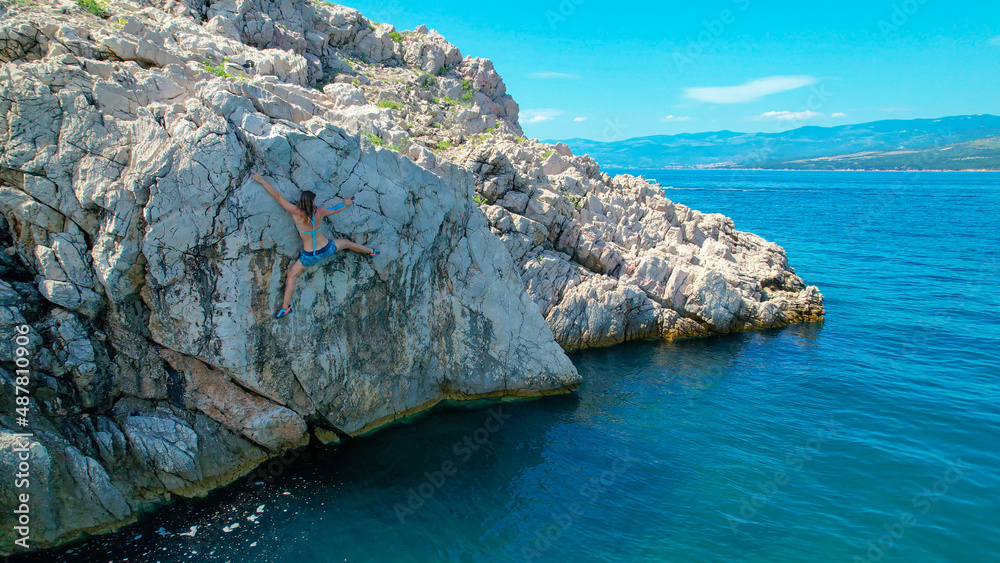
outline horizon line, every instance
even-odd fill
[[[751,132],[743,132],[726,129],[698,131],[696,132],[668,133],[638,136],[612,141],[603,141],[581,137],[558,139],[549,138],[545,139],[538,138],[537,141],[544,142],[585,141],[602,144],[610,144],[632,140],[656,137],[676,137],[684,135],[695,135],[713,133],[731,133],[739,135],[766,134],[783,134],[809,127],[824,129],[897,121],[903,122],[922,121],[929,121],[960,118],[977,117],[991,117],[1000,119],[997,115],[986,113],[968,114],[906,119],[886,119],[824,126],[820,125],[804,125],[782,131],[769,132],[765,131]]]

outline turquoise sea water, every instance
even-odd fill
[[[827,322],[765,332],[667,344],[643,342],[572,355],[586,382],[576,395],[494,406],[446,407],[327,452],[309,451],[202,500],[177,504],[120,533],[91,540],[34,560],[299,562],[382,561],[624,561],[717,562],[840,561],[990,562],[1000,555],[1000,453],[1000,174],[659,171],[644,173],[668,186],[667,197],[706,212],[720,212],[735,218],[737,229],[755,232],[785,247],[798,273],[826,295]],[[179,536],[196,525],[194,537]]]

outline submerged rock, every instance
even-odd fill
[[[0,2],[0,242],[10,251],[0,254],[0,324],[8,335],[25,325],[33,402],[26,427],[17,423],[13,393],[0,399],[0,471],[14,473],[18,448],[31,451],[31,548],[42,548],[119,526],[172,497],[197,495],[232,481],[270,457],[308,442],[310,434],[327,444],[364,433],[445,399],[539,395],[574,390],[580,377],[563,351],[648,337],[671,338],[767,327],[822,318],[822,297],[793,273],[780,247],[735,229],[731,220],[674,204],[640,178],[607,176],[592,159],[523,138],[516,105],[490,61],[468,57],[424,26],[403,34],[347,8],[303,0],[110,1],[104,18],[70,0],[39,6]],[[332,219],[327,232],[381,249],[374,261],[348,252],[301,276],[292,316],[275,322],[285,272],[301,247],[293,222],[250,177],[260,172],[293,201],[304,188],[317,192],[319,204],[352,197],[356,204]],[[0,343],[0,380],[14,389],[16,345]],[[16,536],[10,511],[0,516],[0,554],[10,553]],[[0,502],[12,507],[19,492],[8,479],[0,488]]]

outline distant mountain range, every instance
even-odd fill
[[[900,149],[889,151],[869,151],[858,153],[815,158],[761,163],[758,167],[769,169],[822,170],[948,170],[952,171],[971,170],[1000,170],[1000,136],[922,149]]]
[[[577,154],[589,154],[605,167],[651,169],[688,168],[758,168],[781,169],[960,170],[983,169],[1000,170],[1000,117],[989,115],[971,115],[936,119],[890,120],[833,127],[803,127],[779,133],[738,133],[729,131],[644,137],[612,142],[600,142],[583,139],[563,140]]]

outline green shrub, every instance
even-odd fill
[[[398,110],[402,108],[402,106],[400,103],[390,100],[384,100],[377,103],[379,107],[388,109],[393,110]]]
[[[452,147],[452,143],[447,141],[443,141],[439,142],[436,148],[437,151],[442,151]]]
[[[467,103],[463,103],[462,101],[446,97],[441,98],[441,103],[444,103],[446,105],[456,105],[468,107],[472,104]]]
[[[402,43],[403,41],[403,35],[398,32],[393,31],[393,32],[388,33],[393,41],[398,43]]]
[[[372,145],[382,148],[392,150],[398,152],[402,152],[404,145],[409,143],[403,143],[403,145],[390,144],[377,135],[370,133],[365,133],[366,137]]]
[[[473,196],[473,200],[476,204],[477,205],[483,205],[489,202],[488,201],[488,200],[483,196],[477,193],[476,192]]]
[[[546,152],[545,152],[541,158],[542,161],[547,160],[553,153],[554,155],[554,151],[550,150]]]
[[[461,81],[461,85],[464,90],[471,92],[473,89],[473,85],[471,80],[469,79],[462,79]]]
[[[451,70],[451,68],[446,66],[444,66],[437,72],[437,76],[443,77],[447,75]]]
[[[326,85],[334,83],[336,78],[340,72],[340,71],[336,69],[332,69],[325,72],[324,78],[318,82],[314,87],[316,90],[323,91],[323,89]]]
[[[358,54],[355,56],[347,56],[342,59],[350,68],[355,69],[363,64],[368,64],[369,62],[363,55]]]
[[[470,101],[474,98],[474,94],[472,92],[468,92],[464,94],[463,94],[461,98],[464,101]]]
[[[227,58],[223,58],[223,61],[218,64],[213,66],[207,61],[203,63],[203,69],[217,76],[230,79],[235,78],[235,75],[226,71],[226,66]]]
[[[335,82],[340,71],[333,69],[328,71],[323,75],[323,79],[316,83],[316,86],[312,86],[321,92],[322,92],[324,87],[328,84],[332,84]]]
[[[76,0],[79,6],[96,16],[103,18],[108,17],[107,4],[105,0]]]
[[[427,90],[436,85],[437,81],[435,77],[426,72],[422,70],[419,70],[420,78],[420,83],[423,89]]]

